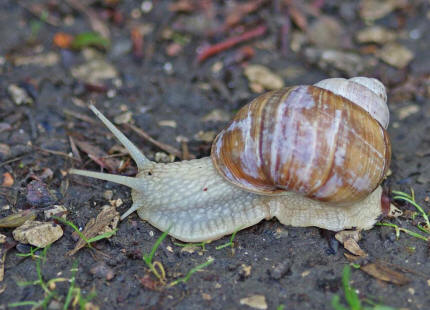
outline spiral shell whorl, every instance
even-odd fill
[[[360,77],[355,77],[350,79],[338,78],[325,79],[313,85],[328,90],[347,99],[360,106],[364,109],[382,125],[386,130],[389,122],[389,112],[387,104],[387,94],[384,85],[378,80],[374,78]]]
[[[257,98],[239,111],[232,122],[216,138],[212,147],[212,159],[217,170],[230,182],[248,191],[267,194],[280,194],[285,191],[293,191],[311,198],[336,204],[349,203],[360,200],[372,192],[380,183],[385,175],[390,159],[390,145],[387,133],[381,125],[360,107],[332,92],[315,86],[297,86],[267,93]]]

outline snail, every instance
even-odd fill
[[[386,92],[382,83],[373,78],[357,77],[348,80],[339,78],[327,79],[312,85],[293,86],[263,94],[241,109],[226,128],[218,134],[212,145],[211,157],[165,164],[152,162],[101,113],[93,105],[89,107],[130,153],[138,168],[137,177],[132,177],[72,169],[70,173],[119,183],[131,188],[133,204],[121,217],[122,220],[136,210],[139,217],[161,230],[182,241],[191,242],[213,240],[255,224],[264,219],[277,218],[282,224],[302,227],[314,226],[338,232],[348,228],[371,229],[386,207],[380,184],[387,173],[391,155],[391,144],[386,130],[389,120]]]

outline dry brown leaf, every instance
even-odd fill
[[[16,213],[0,219],[0,227],[3,228],[13,228],[18,227],[24,224],[25,222],[30,220],[30,221],[35,219],[36,215],[36,210],[32,209],[27,209],[29,210],[23,210]]]
[[[367,256],[367,253],[363,250],[362,250],[358,244],[354,239],[350,238],[344,241],[344,248],[346,249],[353,254],[357,256],[363,257]]]
[[[338,240],[342,245],[348,239],[353,239],[358,242],[360,239],[361,241],[361,232],[358,230],[344,230],[336,233],[335,236],[336,240]]]
[[[348,261],[353,262],[358,261],[356,260],[360,259],[360,257],[355,255],[350,254],[345,252],[344,255],[348,260]]]
[[[9,187],[11,187],[12,186],[14,182],[14,178],[13,177],[9,172],[5,172],[4,174],[3,172],[3,181],[2,186]]]
[[[378,279],[383,281],[388,282],[399,285],[403,285],[409,283],[410,279],[405,276],[404,274],[397,271],[383,264],[379,263],[371,263],[360,267],[361,271],[362,270],[366,273]]]
[[[335,237],[344,247],[347,250],[351,253],[357,256],[363,257],[367,256],[366,252],[362,250],[358,244],[358,242],[361,238],[361,232],[358,230],[343,230],[345,231],[336,232]]]
[[[301,10],[301,8],[297,7],[295,2],[293,1],[286,1],[287,7],[288,5],[288,10],[289,16],[291,19],[301,30],[306,31],[308,26],[307,19],[306,17]]]
[[[110,171],[116,171],[120,165],[120,161],[114,158],[108,158],[108,154],[98,147],[84,141],[75,140],[75,142],[80,149],[84,152],[87,153],[90,158],[103,168],[107,168]]]
[[[389,211],[387,215],[387,217],[392,218],[396,218],[403,215],[403,211],[402,211],[394,205],[395,204],[390,203],[390,207]]]
[[[88,240],[97,236],[113,230],[117,227],[119,219],[119,214],[116,210],[114,206],[105,205],[102,210],[95,219],[93,218],[89,220],[84,229],[82,233]],[[82,248],[87,245],[87,242],[80,237],[74,249],[68,253],[69,256],[73,255],[77,252]]]
[[[76,10],[83,13],[87,18],[93,30],[101,35],[106,38],[110,38],[110,31],[107,25],[104,23],[95,10],[88,6],[89,5],[85,2],[87,1],[73,0],[67,0],[67,3]]]

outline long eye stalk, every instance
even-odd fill
[[[79,175],[90,177],[103,180],[109,181],[127,186],[133,189],[138,190],[143,186],[139,186],[139,179],[132,177],[103,173],[96,172],[84,170],[75,169],[71,169],[70,168],[69,173]]]
[[[114,135],[123,145],[128,151],[133,159],[135,161],[139,171],[140,171],[146,166],[150,164],[151,162],[130,140],[111,123],[92,103],[89,107],[95,114],[104,124]]]

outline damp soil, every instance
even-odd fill
[[[190,154],[199,157],[209,156],[210,143],[197,139],[196,133],[222,130],[228,120],[202,121],[203,117],[215,109],[221,109],[231,115],[255,96],[242,72],[248,63],[261,64],[281,74],[286,85],[309,84],[330,76],[349,76],[331,64],[323,66],[313,63],[301,52],[280,46],[277,20],[283,15],[276,11],[280,1],[268,1],[242,22],[247,23],[267,23],[267,33],[246,43],[254,48],[255,55],[245,63],[232,61],[239,48],[232,48],[198,64],[196,51],[205,43],[219,42],[235,34],[234,30],[218,34],[209,39],[203,35],[202,24],[221,19],[225,5],[207,0],[218,13],[204,19],[199,8],[185,13],[171,10],[171,1],[118,1],[114,9],[106,10],[108,1],[93,1],[92,8],[110,29],[111,44],[108,50],[97,50],[116,70],[117,77],[104,82],[102,88],[89,85],[70,75],[73,68],[85,62],[83,50],[60,49],[51,39],[59,32],[76,34],[92,30],[86,14],[60,1],[3,1],[0,5],[0,143],[9,147],[8,152],[1,153],[0,176],[13,175],[14,185],[0,187],[0,213],[2,217],[31,206],[27,194],[27,184],[40,177],[54,196],[52,203],[65,206],[68,211],[67,218],[81,228],[112,200],[123,200],[116,210],[123,214],[132,204],[129,188],[112,183],[67,175],[71,167],[100,171],[100,166],[80,150],[81,161],[76,160],[71,148],[70,139],[86,141],[106,152],[119,144],[85,106],[90,100],[110,119],[130,110],[133,123],[157,140],[180,149],[177,136],[185,137]],[[78,266],[75,283],[84,297],[96,291],[91,303],[101,309],[252,309],[240,303],[242,299],[254,295],[263,295],[269,309],[332,309],[331,300],[337,294],[345,302],[342,284],[342,270],[350,263],[344,255],[347,251],[318,228],[298,228],[282,226],[276,219],[261,222],[236,234],[233,247],[216,248],[230,240],[230,235],[212,242],[203,249],[183,250],[172,237],[165,238],[153,257],[164,266],[168,283],[185,276],[190,269],[211,259],[213,263],[192,275],[187,282],[170,287],[160,286],[143,261],[142,254],[149,253],[161,232],[133,214],[120,223],[114,237],[95,243],[94,249],[84,248],[72,256],[66,255],[77,243],[70,226],[64,226],[64,236],[50,246],[41,268],[44,280],[60,277],[71,278],[73,266]],[[380,61],[358,73],[377,77],[387,84],[391,114],[390,134],[392,146],[391,174],[383,184],[386,189],[409,191],[412,187],[418,202],[429,211],[430,125],[429,79],[430,67],[428,52],[430,38],[429,3],[419,2],[391,12],[375,23],[396,29],[404,34],[400,41],[415,54],[410,65],[399,70]],[[358,263],[377,262],[400,271],[411,280],[408,284],[398,285],[382,281],[354,268],[350,278],[360,297],[398,308],[430,309],[430,276],[429,243],[402,233],[397,239],[394,228],[378,226],[364,233],[359,245],[369,256]],[[6,253],[4,280],[0,284],[0,309],[13,302],[42,300],[46,295],[39,285],[21,286],[20,282],[38,280],[35,259],[16,256],[29,251],[29,245],[17,244]],[[342,21],[347,26],[346,35],[352,36],[366,24],[358,15],[359,1],[347,8],[341,1],[322,1],[321,13]],[[128,127],[120,125],[121,130],[152,160],[162,150],[144,140]],[[48,66],[38,64],[18,65],[13,59],[26,56],[45,55],[51,52],[58,56],[58,61]],[[174,29],[186,43],[177,55],[168,56],[165,51],[170,40],[166,29]],[[7,90],[11,83],[20,87],[32,98],[33,103],[17,105]],[[136,51],[130,33],[135,27],[144,28],[142,57]],[[58,26],[47,23],[33,13],[38,5],[60,20]],[[70,282],[58,282],[55,287],[60,307],[64,304]],[[415,231],[418,220],[400,217],[388,221]],[[104,11],[119,11],[124,19],[116,24]],[[137,172],[131,161],[121,172],[129,176]],[[413,105],[416,111],[405,117],[400,112]],[[0,232],[12,240],[12,229],[3,228]],[[408,35],[418,29],[421,36],[418,41]],[[99,265],[110,271],[94,273],[94,267]],[[149,3],[154,5],[147,14],[140,9]],[[411,205],[400,204],[399,209],[415,211]],[[126,154],[115,158],[124,161],[130,160]],[[301,30],[292,22],[288,38],[294,29]],[[52,173],[49,177],[42,175],[48,167]],[[355,42],[351,48],[364,53]],[[106,191],[112,191],[112,197],[106,198]],[[308,16],[309,21],[319,16]]]

